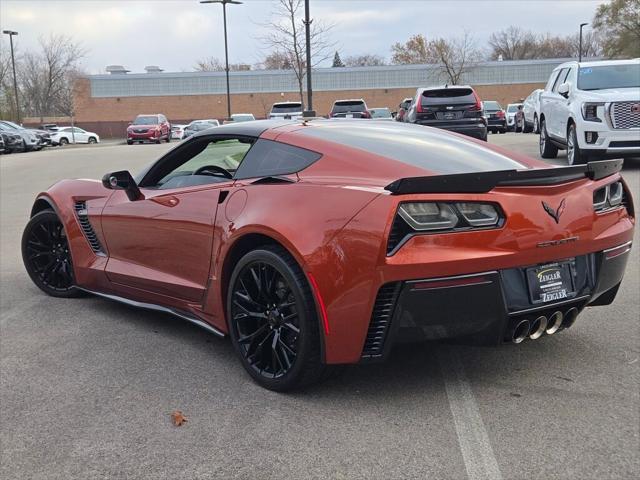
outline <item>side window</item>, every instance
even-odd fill
[[[237,179],[243,179],[270,176],[285,175],[298,172],[309,166],[320,158],[321,154],[301,148],[269,140],[259,139],[248,153],[238,168],[235,177]]]
[[[558,70],[553,72],[552,73],[547,84],[545,88],[546,91],[551,91],[559,74],[562,70]]]
[[[557,78],[552,91],[557,92],[559,86],[565,82],[570,69],[566,68],[559,73],[558,78]]]
[[[194,139],[194,140],[171,152],[156,163],[143,178],[140,183],[141,187],[162,189],[175,188],[228,181],[251,147],[253,140],[237,139],[239,138],[214,140],[210,138]],[[224,171],[230,172],[225,176]]]

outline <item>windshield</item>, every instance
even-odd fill
[[[302,108],[300,103],[293,103],[289,104],[283,104],[279,105],[275,104],[273,105],[271,113],[292,113],[301,112]]]
[[[470,88],[445,88],[441,89],[425,90],[421,96],[421,104],[424,106],[440,105],[470,103],[476,103],[476,98],[473,92]]]
[[[591,67],[584,67],[579,69],[577,88],[581,90],[594,90],[614,88],[625,88],[640,87],[640,64],[625,64],[621,65],[614,65]]]
[[[10,121],[4,121],[3,123],[9,127],[16,129],[24,129],[24,128]]]
[[[507,112],[512,113],[517,112],[519,104],[509,104],[507,108]]]
[[[485,110],[501,110],[502,108],[500,104],[498,102],[494,101],[486,101],[483,103]]]
[[[156,116],[139,116],[134,120],[133,125],[155,125],[159,123],[158,121],[158,117]]]

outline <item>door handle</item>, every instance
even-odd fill
[[[155,202],[164,206],[173,207],[177,206],[179,204],[179,200],[177,197],[173,196],[165,196],[161,197],[156,197],[149,200],[151,200]]]

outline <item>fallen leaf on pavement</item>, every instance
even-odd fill
[[[171,415],[171,417],[172,421],[175,426],[182,426],[186,421],[187,423],[187,418],[179,411],[174,411]]]

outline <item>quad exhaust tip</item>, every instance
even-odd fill
[[[533,321],[530,326],[529,337],[530,339],[535,340],[541,337],[545,332],[547,327],[548,321],[546,316],[540,316]]]
[[[564,320],[562,324],[563,328],[568,328],[572,326],[576,320],[579,313],[578,309],[574,307],[567,311],[564,317]]]
[[[530,330],[530,324],[529,320],[525,319],[519,322],[515,327],[512,334],[512,342],[516,344],[522,343],[526,339],[529,334]]]
[[[565,317],[562,312],[556,310],[549,318],[547,325],[546,332],[548,335],[552,335],[558,331],[563,325],[563,320]],[[574,310],[578,311],[576,309],[572,309],[568,311]]]

